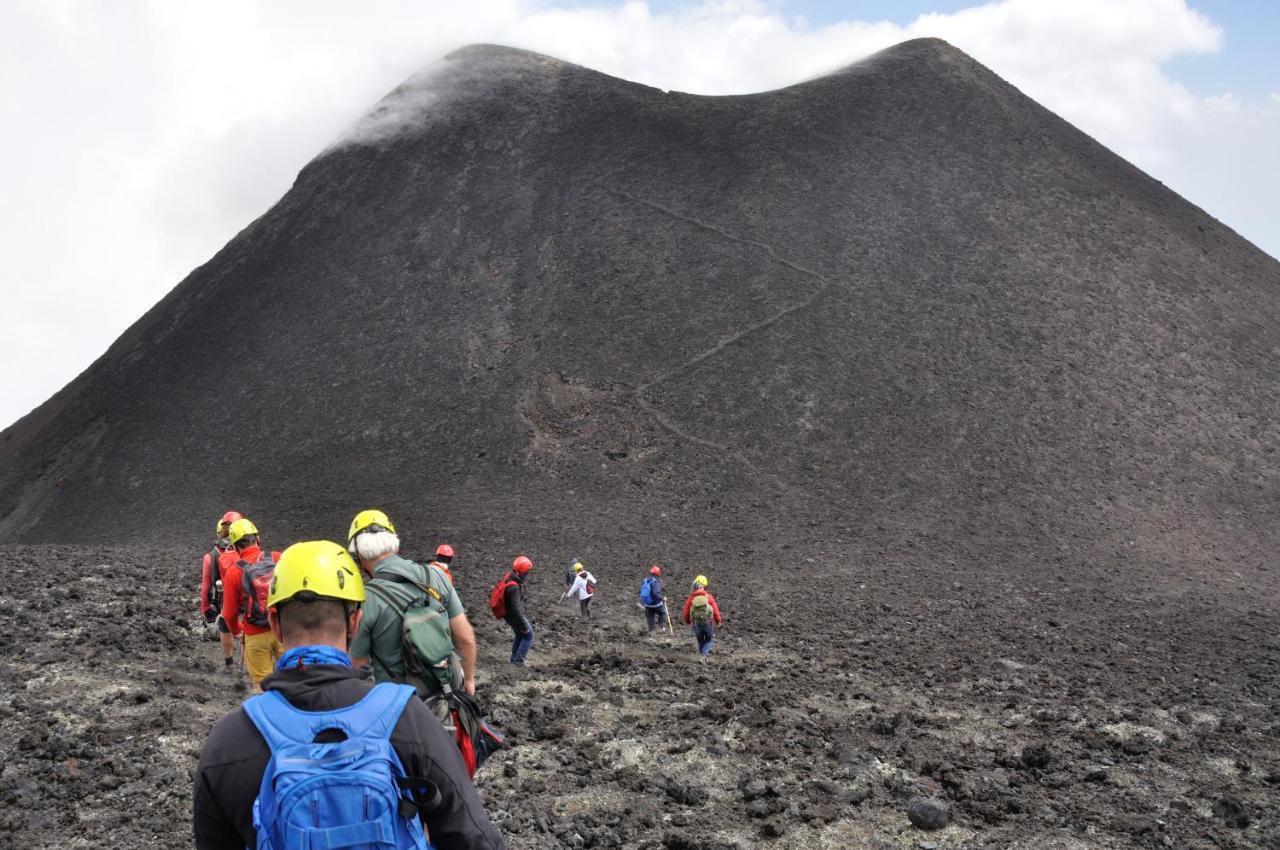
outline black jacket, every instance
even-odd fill
[[[270,753],[267,744],[242,708],[223,717],[210,732],[194,778],[194,827],[196,847],[202,850],[239,850],[257,845],[252,823],[252,809]],[[488,818],[452,738],[420,700],[411,699],[393,730],[391,742],[409,776],[428,779],[438,787],[443,802],[435,812],[423,816],[432,846],[444,850],[504,850],[506,844]],[[353,668],[334,665],[318,665],[310,668],[280,671],[263,680],[263,689],[280,691],[296,708],[309,711],[324,711],[356,704],[373,686],[372,681]]]
[[[516,583],[508,585],[504,593],[506,612],[505,620],[518,634],[526,635],[532,627],[525,610],[524,599],[523,576],[515,573],[509,573],[510,578]]]

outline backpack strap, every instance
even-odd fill
[[[345,733],[348,739],[370,737],[388,740],[410,698],[417,694],[413,686],[379,683],[356,704],[327,712],[310,712],[297,709],[278,691],[270,691],[246,700],[243,706],[245,712],[260,732],[273,753],[290,744],[312,744],[320,731],[338,729]]]
[[[367,591],[371,591],[386,604],[392,608],[403,621],[408,605],[401,606],[397,603],[390,592],[374,584],[372,580],[364,585]],[[386,662],[375,650],[372,640],[370,646],[370,657],[384,668],[391,675],[391,668]]]
[[[401,605],[388,590],[375,584],[371,580],[365,584],[365,589],[372,592],[386,604],[390,606],[402,619],[408,608],[408,604]]]
[[[429,600],[433,600],[447,611],[443,596],[435,587],[431,585],[429,579],[426,584],[420,583],[413,579],[400,575],[390,575],[381,577],[399,584],[409,585],[415,587],[427,596]],[[401,613],[403,617],[403,611]]]

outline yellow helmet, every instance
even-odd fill
[[[227,536],[228,542],[234,546],[243,538],[251,535],[255,536],[259,534],[258,530],[252,521],[246,518],[240,518],[231,523],[228,529]]]
[[[397,530],[384,512],[377,509],[366,509],[357,514],[351,523],[348,536],[348,544],[360,533],[377,526],[377,530],[385,530],[394,534]]]
[[[351,556],[339,544],[327,541],[310,541],[292,544],[283,552],[275,568],[269,590],[267,603],[270,608],[304,594],[315,598],[362,603],[366,596],[359,570]]]
[[[699,585],[704,588],[708,586],[709,582],[705,575],[697,575],[694,579],[693,583],[696,585]]]
[[[575,562],[573,565],[573,571],[576,573],[581,572],[585,569],[584,565],[580,562]]]

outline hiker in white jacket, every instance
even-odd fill
[[[579,600],[581,616],[588,619],[593,618],[589,606],[596,590],[597,580],[594,575],[587,570],[580,561],[573,564],[574,581],[561,597],[561,601],[568,598],[575,598]]]

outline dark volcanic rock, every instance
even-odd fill
[[[1021,763],[1028,768],[1037,769],[1047,768],[1051,761],[1051,754],[1047,745],[1029,745],[1022,750],[1020,757]]]
[[[1232,798],[1220,798],[1214,804],[1213,809],[1215,816],[1221,819],[1227,826],[1239,829],[1243,829],[1249,825],[1250,817],[1245,806],[1240,800]]]
[[[930,830],[940,829],[948,825],[952,818],[952,810],[950,804],[944,800],[931,797],[919,797],[912,800],[907,809],[908,818],[913,825],[921,829]]]

